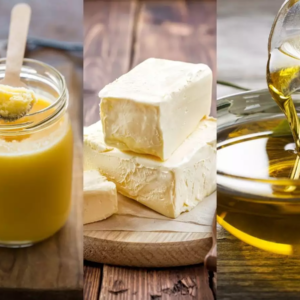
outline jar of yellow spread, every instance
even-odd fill
[[[72,131],[67,111],[69,96],[64,78],[55,68],[38,61],[25,59],[21,74],[21,78],[29,88],[33,90],[37,96],[37,101],[28,115],[14,122],[0,121],[0,246],[13,247],[20,247],[32,245],[49,237],[63,227],[69,215],[71,204],[72,169],[73,151],[73,142]],[[0,64],[0,79],[4,78],[5,68],[5,59],[1,59]]]

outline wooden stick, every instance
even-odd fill
[[[30,6],[24,3],[15,5],[12,10],[11,15],[11,19],[8,44],[7,55],[5,81],[19,79],[24,57],[27,38],[31,14],[31,10]]]

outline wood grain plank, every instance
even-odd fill
[[[100,291],[101,271],[101,265],[85,261],[84,270],[84,300],[98,300],[98,298]]]
[[[210,231],[206,233],[156,232],[137,232],[115,231],[90,231],[84,230],[84,258],[90,261],[108,264],[135,267],[171,267],[198,264],[203,262],[205,257],[211,246],[212,242]]]
[[[181,300],[190,300],[194,299],[201,300],[207,300],[214,299],[208,283],[208,274],[203,265],[199,265],[188,267],[165,269],[153,269],[131,268],[126,268],[104,265],[103,272],[103,278],[102,287],[99,300],[129,300],[136,299],[151,300],[155,299],[160,300],[170,300],[174,299]],[[191,279],[194,283],[193,295],[189,294],[186,289],[181,287],[179,282],[189,282]],[[112,293],[115,282],[122,282],[124,292]]]
[[[84,87],[85,91],[84,96],[84,125],[87,126],[99,120],[99,99],[97,95],[100,89],[129,70],[129,66],[131,49],[131,45],[134,17],[136,6],[136,0],[113,1],[109,1],[86,2],[84,12],[84,24],[85,30],[84,45]]]
[[[258,249],[243,242],[237,239],[219,226],[218,235],[218,286],[217,293],[218,299],[253,299],[254,295],[258,299],[299,299],[300,291],[300,256],[283,256],[271,253]]]
[[[32,247],[23,249],[0,249],[0,299],[16,299],[21,300],[26,299],[30,300],[39,299],[51,300],[68,299],[76,300],[82,299],[83,276],[82,251],[82,211],[81,207],[82,195],[82,112],[82,54],[75,55],[48,49],[37,49],[36,51],[28,52],[27,56],[50,64],[59,69],[66,79],[70,94],[70,103],[69,112],[73,128],[75,145],[74,150],[73,181],[72,199],[73,203],[71,213],[67,223],[62,230],[49,239]],[[67,41],[82,41],[82,26],[80,21],[82,17],[82,0],[73,0],[70,8],[70,0],[62,0],[58,6],[36,0],[29,0],[28,2],[32,7],[33,12],[30,30],[30,35],[35,36],[54,38]],[[20,1],[1,1],[0,24],[0,39],[7,39],[9,14],[12,6]],[[57,22],[53,23],[54,14]]]
[[[210,66],[214,73],[216,79],[216,5],[215,1],[185,1],[181,0],[169,1],[146,1],[140,1],[140,13],[138,18],[132,67],[138,64],[147,58],[152,57],[184,61],[195,63],[204,63]],[[215,116],[216,95],[214,84],[213,91],[213,101],[211,113]]]

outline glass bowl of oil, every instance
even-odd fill
[[[241,240],[256,247],[279,254],[290,255],[297,253],[300,245],[300,180],[291,179],[291,173],[300,171],[300,159],[288,124],[285,116],[270,95],[269,90],[263,90],[246,92],[222,98],[218,100],[217,112],[218,116],[218,139],[217,186],[218,198],[217,217],[219,224],[232,234]],[[293,99],[297,112],[300,113],[300,94],[295,93]]]

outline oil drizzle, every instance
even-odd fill
[[[297,36],[296,38],[292,38],[286,41],[277,49],[272,50],[269,55],[267,67],[267,80],[269,91],[273,98],[285,115],[289,124],[296,148],[298,154],[295,161],[294,167],[290,176],[291,179],[299,179],[300,175],[300,124],[292,97],[292,95],[300,86],[300,40]],[[292,191],[294,187],[288,187]]]

